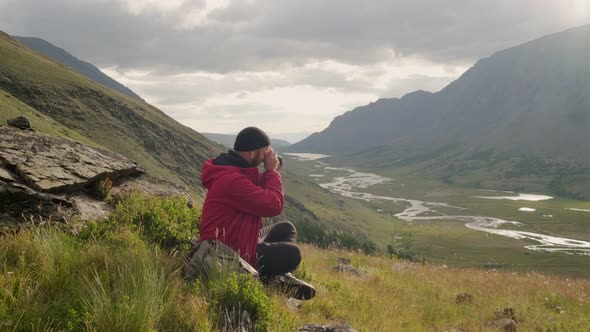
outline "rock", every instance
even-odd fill
[[[296,311],[301,309],[303,301],[290,297],[286,300],[289,310],[290,309]]]
[[[16,178],[12,175],[13,174],[1,166],[0,167],[0,180],[7,182],[12,182],[16,181]]]
[[[236,308],[232,308],[232,310],[226,310],[219,324],[219,330],[226,332],[247,332],[254,331],[254,325],[251,320],[250,316],[247,311],[241,311]]]
[[[334,269],[335,271],[347,273],[352,274],[358,276],[362,276],[363,272],[355,268],[350,265],[351,260],[347,258],[338,258],[338,264]]]
[[[54,193],[72,193],[83,189],[99,179],[108,178],[115,179],[120,177],[144,172],[135,163],[127,158],[108,151],[102,150],[81,144],[72,140],[43,135],[34,132],[18,130],[10,127],[0,127],[0,159],[6,167],[14,171],[27,185],[38,191]]]
[[[7,125],[21,129],[32,129],[31,123],[30,122],[27,118],[23,116],[20,116],[15,118],[7,120]]]
[[[457,304],[472,303],[473,299],[473,297],[471,294],[467,293],[461,293],[457,295],[456,294],[455,301]]]
[[[43,222],[48,220],[67,222],[77,216],[81,221],[106,219],[112,211],[112,205],[95,198],[89,194],[97,182],[106,179],[112,179],[115,185],[110,192],[119,195],[124,192],[132,191],[159,196],[184,196],[187,200],[187,204],[192,207],[192,201],[186,188],[148,175],[135,163],[126,157],[107,151],[88,146],[71,140],[44,135],[31,131],[25,131],[3,125],[0,129],[0,217],[1,227],[8,226],[27,221]]]
[[[351,260],[350,258],[346,258],[340,257],[339,256],[338,261],[339,266],[340,264],[345,265],[351,265]]]
[[[111,195],[116,199],[124,193],[137,192],[148,193],[152,195],[161,197],[178,196],[186,198],[188,207],[193,207],[193,202],[188,192],[187,188],[146,174],[141,174],[143,175],[126,178],[121,182],[115,183],[113,188],[111,190]]]
[[[109,215],[113,211],[113,207],[106,202],[97,200],[85,194],[78,194],[78,195],[70,197],[70,201],[72,202],[75,209],[81,221],[98,220],[104,220],[108,219]]]
[[[345,325],[333,325],[313,324],[306,324],[298,329],[297,332],[357,332],[355,329],[349,326]]]
[[[501,309],[498,307],[494,313],[494,319],[498,319],[507,318],[514,320],[515,322],[519,322],[518,321],[516,317],[516,312],[513,308],[507,307]]]
[[[514,320],[507,318],[502,318],[500,319],[499,319],[487,322],[484,325],[484,327],[502,330],[508,332],[516,332],[516,323]]]
[[[45,221],[68,221],[76,213],[71,202],[63,196],[37,192],[24,185],[12,182],[11,183],[0,181],[0,213],[4,219],[3,222],[12,221],[20,221],[33,220],[38,222]]]

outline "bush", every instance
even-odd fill
[[[266,331],[270,320],[270,311],[271,301],[264,291],[261,283],[252,276],[247,274],[238,274],[234,272],[227,276],[216,279],[209,282],[209,288],[211,292],[210,312],[213,320],[219,324],[223,324],[222,318],[225,313],[235,311],[236,309],[240,312],[244,311],[248,312],[257,331]],[[221,330],[225,326],[219,326]]]
[[[122,196],[117,204],[115,211],[110,218],[111,224],[124,225],[129,225],[138,229],[141,235],[149,240],[158,244],[165,248],[187,251],[190,246],[192,239],[198,236],[198,227],[200,219],[200,210],[195,208],[188,208],[186,199],[179,197],[168,197],[164,198],[137,194],[127,194]]]
[[[113,183],[111,179],[110,178],[106,178],[95,182],[93,187],[92,190],[92,194],[97,198],[100,200],[107,200],[111,199],[111,191]]]

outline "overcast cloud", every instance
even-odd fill
[[[559,0],[365,1],[333,0],[329,1],[273,0],[250,1],[116,0],[0,0],[0,29],[12,35],[40,37],[97,66],[179,121],[199,131],[234,132],[247,125],[257,125],[272,133],[309,132],[324,129],[334,116],[382,97],[398,97],[417,89],[437,91],[459,76],[479,58],[488,56],[496,51],[545,35],[590,22],[588,2],[584,0]]]

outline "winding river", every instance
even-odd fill
[[[422,220],[456,220],[464,222],[466,227],[475,230],[526,241],[533,244],[524,246],[529,250],[549,252],[559,252],[569,254],[586,255],[590,256],[590,242],[523,231],[507,229],[501,229],[502,226],[507,225],[524,226],[520,222],[491,217],[464,215],[460,213],[448,215],[436,210],[442,207],[464,212],[465,208],[442,203],[375,195],[361,191],[372,186],[392,181],[392,179],[375,174],[360,172],[353,169],[332,167],[318,160],[329,156],[318,154],[306,154],[289,153],[288,155],[298,160],[307,161],[315,161],[316,170],[341,171],[347,175],[332,178],[326,177],[322,174],[315,174],[309,175],[321,181],[325,179],[332,181],[318,184],[322,187],[332,192],[347,197],[367,201],[378,200],[399,203],[407,206],[402,212],[395,214],[397,218],[410,222]],[[533,201],[552,199],[552,196],[513,193],[516,195],[492,196],[475,196],[482,199],[501,199]]]

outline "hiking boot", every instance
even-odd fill
[[[281,289],[289,296],[301,300],[308,300],[314,297],[316,292],[315,288],[310,284],[304,281],[297,278],[291,273],[287,273],[276,277],[275,284]]]

